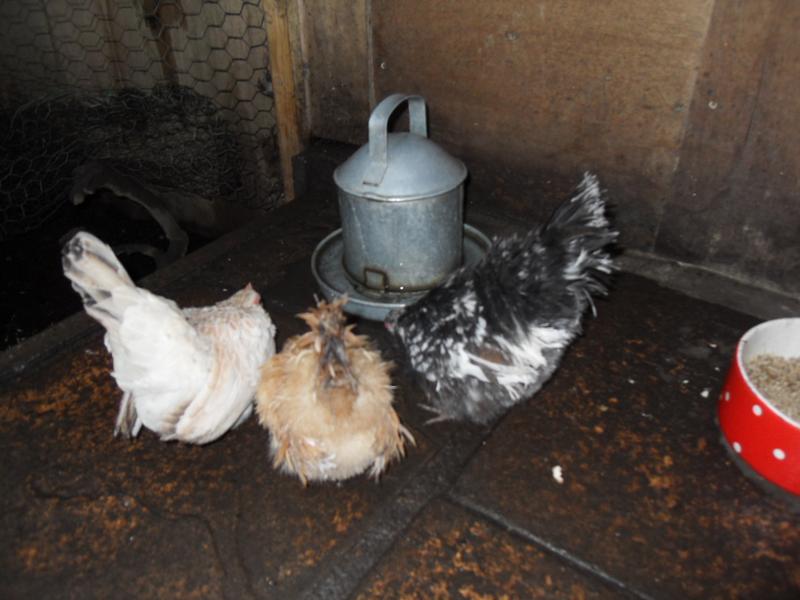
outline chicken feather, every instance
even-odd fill
[[[483,259],[474,266],[460,269],[414,304],[389,314],[385,324],[394,335],[408,366],[427,396],[427,407],[437,414],[434,420],[461,419],[485,423],[500,415],[512,405],[535,394],[555,371],[565,350],[581,331],[581,318],[588,307],[594,311],[592,294],[605,294],[607,277],[615,268],[606,247],[618,237],[607,218],[605,202],[596,177],[587,173],[573,196],[558,208],[547,223],[523,236],[515,235],[494,242]]]
[[[212,441],[245,420],[251,413],[261,365],[275,350],[275,328],[260,302],[260,295],[249,285],[222,302],[206,307],[180,309],[176,303],[135,286],[110,247],[89,233],[79,232],[64,245],[62,261],[65,275],[82,298],[86,312],[102,324],[106,331],[105,344],[113,359],[112,375],[123,392],[114,433],[129,437],[136,437],[143,426],[157,433],[163,439],[202,444]]]
[[[304,484],[310,481],[343,480],[367,471],[377,479],[390,462],[404,455],[406,441],[413,444],[413,436],[401,423],[392,406],[393,394],[389,373],[392,364],[383,361],[365,336],[354,334],[352,325],[346,325],[342,309],[345,298],[329,303],[319,302],[316,308],[299,315],[310,328],[309,332],[289,339],[280,353],[274,356],[264,365],[256,403],[256,410],[261,424],[270,431],[273,466],[285,472],[297,475]]]

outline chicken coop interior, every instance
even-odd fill
[[[798,598],[800,591],[800,438],[800,410],[800,189],[800,4],[787,0],[605,0],[438,0],[6,0],[0,4],[0,436],[6,457],[0,468],[0,595],[4,598]],[[236,361],[252,366],[235,380],[243,403],[209,434],[179,433],[192,408],[143,405],[155,384],[130,391],[124,363],[137,351],[113,332],[126,330],[113,305],[109,267],[117,286],[212,311],[239,289],[248,324],[264,335],[249,346],[240,326],[231,349],[215,339],[214,377]],[[226,326],[157,298],[164,311],[130,326],[175,393],[192,380],[171,323],[203,338]],[[399,163],[397,139],[411,140],[404,190],[438,190],[413,201],[453,200],[454,221],[366,219],[368,206],[393,206],[405,218],[417,204],[383,198],[369,175],[346,187],[360,155],[372,167],[388,137],[379,180]],[[796,366],[784,377],[795,412],[766,400],[742,370],[743,335],[774,321],[781,350]],[[458,258],[434,284],[390,286],[387,273],[371,265],[388,246],[419,271],[445,251],[450,222]],[[373,380],[393,445],[349,472],[340,464],[371,422],[358,411]],[[324,434],[343,444],[313,465],[295,448],[325,446]],[[324,414],[330,424],[320,439],[300,432]],[[747,421],[767,410],[780,432]],[[366,253],[363,280],[349,270],[357,252]],[[86,277],[90,256],[100,257],[95,277]]]

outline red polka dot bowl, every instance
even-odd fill
[[[788,358],[800,356],[800,318],[784,318],[764,322],[747,331],[740,340],[719,399],[718,408],[719,422],[724,440],[739,459],[766,480],[795,495],[800,495],[800,424],[786,416],[755,387],[746,370],[747,363],[754,357],[761,354],[771,354]]]

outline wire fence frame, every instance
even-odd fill
[[[264,10],[258,0],[222,0],[216,3],[191,0],[7,0],[0,4],[0,175],[0,239],[38,227],[66,202],[74,169],[89,159],[109,160],[119,170],[153,184],[176,187],[219,203],[255,210],[268,210],[282,201]]]

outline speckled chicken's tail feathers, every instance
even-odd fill
[[[541,240],[545,247],[558,247],[564,252],[563,276],[587,294],[594,293],[605,293],[607,276],[616,269],[607,247],[616,240],[618,233],[612,226],[608,218],[605,198],[596,176],[587,172],[571,198],[556,209],[548,222],[540,232]]]

